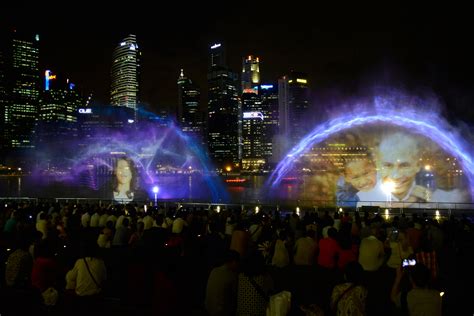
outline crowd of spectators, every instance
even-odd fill
[[[302,217],[295,212],[281,213],[275,210],[221,209],[187,206],[168,207],[133,204],[94,204],[9,202],[3,203],[0,215],[0,255],[3,261],[0,285],[0,315],[51,314],[100,314],[141,313],[155,315],[264,315],[270,296],[284,290],[292,292],[290,315],[449,315],[460,309],[470,312],[464,300],[466,294],[457,288],[473,278],[467,276],[473,242],[473,226],[467,217],[436,220],[425,215],[394,216],[389,219],[368,212],[344,211],[306,211]],[[415,259],[416,265],[403,267],[405,259]]]

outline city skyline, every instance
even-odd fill
[[[120,23],[114,23],[113,14],[103,15],[99,12],[89,12],[85,15],[70,16],[47,8],[35,12],[2,13],[2,29],[16,28],[40,34],[41,55],[40,68],[66,74],[86,94],[93,92],[97,104],[109,104],[110,71],[113,49],[126,34],[136,34],[143,53],[142,95],[144,103],[152,110],[170,110],[173,114],[178,98],[176,81],[181,69],[203,89],[203,100],[207,100],[207,50],[212,43],[219,42],[226,43],[229,67],[239,73],[243,57],[250,55],[260,56],[261,83],[276,83],[279,78],[293,70],[308,73],[314,98],[324,99],[328,95],[347,97],[375,84],[400,85],[408,89],[432,91],[449,105],[451,114],[469,121],[474,119],[474,112],[468,108],[473,101],[472,50],[467,43],[468,23],[461,17],[454,23],[441,22],[430,12],[442,9],[432,7],[423,14],[424,8],[404,8],[395,4],[391,9],[353,6],[354,12],[340,11],[329,5],[321,5],[319,10],[305,12],[304,8],[289,7],[286,16],[282,12],[272,13],[271,6],[257,5],[255,17],[241,14],[236,10],[224,16],[215,8],[196,14],[170,9],[168,17],[151,21],[152,14],[141,10]],[[460,12],[447,9],[445,13],[452,18]]]

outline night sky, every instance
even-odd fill
[[[474,122],[474,69],[472,41],[472,26],[468,8],[431,5],[405,6],[395,2],[361,6],[358,2],[349,6],[342,3],[321,5],[314,2],[296,5],[291,2],[275,2],[255,4],[244,2],[215,2],[211,4],[157,3],[158,8],[140,7],[138,2],[131,2],[137,9],[118,10],[118,1],[113,10],[96,8],[97,3],[70,2],[68,8],[47,8],[43,6],[29,9],[14,7],[7,8],[0,13],[0,22],[3,29],[10,27],[39,33],[41,40],[41,67],[68,76],[85,93],[94,92],[97,104],[106,104],[109,98],[110,68],[113,49],[123,37],[130,33],[136,34],[142,53],[142,101],[152,110],[167,109],[174,110],[177,97],[176,81],[180,68],[185,68],[185,74],[200,85],[205,97],[208,46],[214,42],[223,42],[226,46],[228,63],[234,71],[241,71],[241,57],[252,54],[260,57],[263,83],[275,81],[292,69],[308,73],[315,101],[329,95],[345,97],[356,95],[370,86],[381,83],[413,91],[433,91],[450,107],[446,113],[450,119],[459,117],[468,123]]]

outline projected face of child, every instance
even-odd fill
[[[413,138],[405,134],[398,133],[389,136],[382,140],[380,144],[379,151],[380,172],[382,183],[392,182],[392,194],[401,199],[407,195],[415,180],[416,175],[420,170],[420,163],[419,161],[420,155],[417,143]]]
[[[368,191],[374,187],[376,183],[376,170],[373,162],[368,159],[363,159],[347,162],[345,169],[345,181],[350,184],[359,191]]]

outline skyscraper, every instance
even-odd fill
[[[274,143],[274,138],[278,131],[278,89],[276,85],[268,84],[258,86],[258,94],[252,89],[242,95],[243,127],[243,148],[242,169],[248,171],[259,172],[269,168],[269,164],[272,160]]]
[[[233,168],[240,167],[242,126],[241,115],[241,105],[238,93],[238,76],[227,68],[225,58],[225,53],[223,45],[219,43],[211,46],[209,55],[210,57],[208,77],[208,146],[211,158],[219,169],[230,167]]]
[[[310,131],[312,120],[310,114],[309,104],[310,102],[310,92],[307,74],[291,71],[289,76],[282,77],[279,81],[279,110],[280,132],[283,135],[289,140],[290,146],[294,146]]]
[[[39,104],[39,112],[37,130],[38,146],[53,146],[60,148],[62,143],[66,140],[70,140],[77,137],[77,123],[78,111],[84,107],[86,100],[81,97],[74,84],[68,79],[59,77],[51,72],[50,70],[46,70],[44,74],[44,89],[41,94]]]
[[[242,76],[241,85],[242,93],[248,93],[252,90],[259,91],[254,89],[260,84],[260,82],[259,58],[251,55],[243,59],[242,66]]]
[[[202,144],[204,141],[203,137],[204,127],[204,115],[200,108],[200,91],[196,84],[195,84],[188,78],[184,74],[184,70],[182,69],[177,82],[178,86],[178,98],[177,121],[182,131],[189,136],[193,137],[198,143]]]
[[[262,103],[262,110],[264,118],[264,126],[265,124],[263,142],[262,146],[263,154],[266,159],[266,163],[273,162],[273,157],[274,137],[278,134],[279,130],[279,99],[278,86],[275,84],[263,84],[259,86],[259,95],[261,99]]]
[[[242,170],[253,172],[261,171],[266,162],[264,154],[265,119],[263,114],[262,101],[257,93],[248,92],[242,94],[242,110],[243,114],[242,125],[242,138],[243,142],[242,159]]]
[[[34,130],[38,109],[39,88],[40,86],[38,35],[21,34],[15,31],[6,35],[2,40],[4,48],[0,54],[0,86],[2,129],[2,136],[1,143],[4,149],[23,149],[34,148]]]
[[[278,80],[278,104],[279,130],[279,134],[283,137],[288,137],[289,133],[289,126],[288,111],[289,113],[288,104],[288,95],[289,91],[288,84],[288,76],[284,76]]]
[[[141,53],[137,44],[136,36],[131,34],[122,40],[113,52],[113,56],[111,74],[111,97],[110,101],[111,105],[127,107],[136,110],[139,98],[140,59]]]

